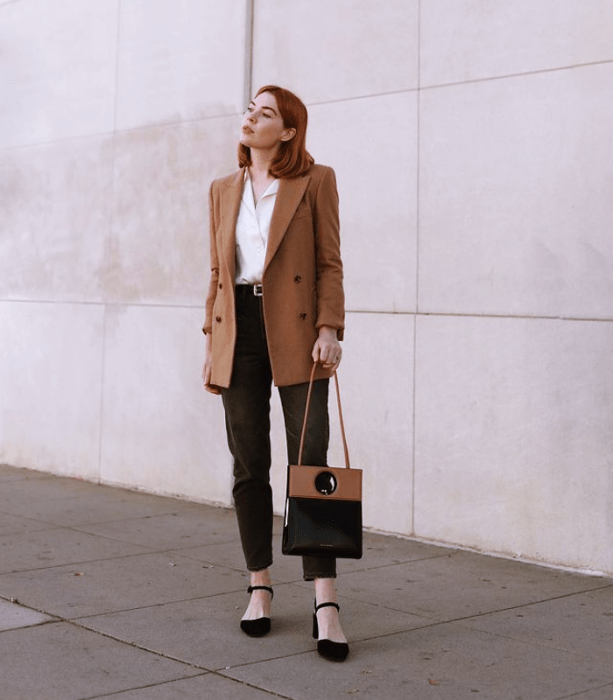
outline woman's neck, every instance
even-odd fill
[[[249,167],[249,175],[251,179],[251,187],[253,191],[253,200],[256,206],[272,182],[275,178],[270,172],[270,168],[274,157],[267,152],[267,157],[263,157],[262,151],[255,151],[251,150],[251,164]]]
[[[251,155],[251,163],[249,169],[254,197],[254,203],[257,204],[269,186],[275,178],[270,172],[270,167],[273,161],[274,153],[266,152],[266,155],[259,150],[255,151],[252,148]]]
[[[270,169],[277,151],[277,149],[272,150],[251,149],[251,159],[250,172],[253,178],[260,180],[270,180],[274,179],[270,173]]]

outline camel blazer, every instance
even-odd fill
[[[344,326],[343,272],[340,251],[338,197],[334,171],[327,166],[313,165],[305,176],[280,180],[270,227],[262,282],[264,318],[274,383],[279,386],[308,382],[312,363],[311,353],[321,325],[337,329],[338,338],[342,341]],[[244,168],[232,175],[212,182],[209,199],[211,276],[206,305],[204,333],[212,335],[212,385],[230,387],[236,338],[235,291],[236,224],[244,185]],[[327,377],[331,374],[319,368],[317,378]]]

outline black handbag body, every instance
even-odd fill
[[[300,445],[298,465],[288,465],[285,512],[282,542],[282,553],[288,555],[311,556],[323,556],[358,559],[362,557],[362,470],[350,468],[349,458],[343,422],[337,374],[335,378],[341,429],[345,454],[346,467],[312,466],[302,465],[302,455],[315,367],[311,375]]]
[[[351,558],[358,559],[362,557],[362,516],[361,503],[354,501],[320,501],[314,505],[313,499],[297,498],[289,497],[286,504],[286,522],[291,522],[291,527],[286,526],[283,533],[282,554],[308,556],[333,556],[337,558]]]

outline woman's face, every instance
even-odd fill
[[[252,149],[272,150],[276,148],[281,142],[291,139],[295,133],[295,129],[289,129],[284,126],[282,117],[279,112],[276,100],[273,94],[265,92],[257,96],[251,101],[243,118],[240,137],[241,144]]]

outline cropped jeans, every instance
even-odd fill
[[[236,312],[237,334],[231,386],[222,390],[228,445],[234,461],[233,495],[241,541],[248,571],[256,571],[268,568],[273,563],[272,544],[273,514],[272,491],[270,484],[271,450],[270,433],[270,406],[272,375],[266,337],[261,296],[254,296],[251,286],[237,286],[236,291]],[[328,379],[314,381],[302,462],[314,466],[326,466],[329,435],[328,402]],[[284,416],[289,464],[297,464],[308,384],[278,387]],[[303,557],[303,573],[305,581],[317,578],[334,578],[336,574],[336,560],[331,557]]]

